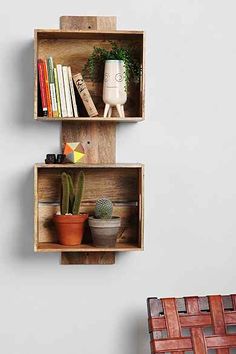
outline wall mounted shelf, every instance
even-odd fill
[[[116,122],[134,123],[144,120],[144,31],[116,31],[116,17],[100,17],[90,16],[86,17],[68,16],[61,16],[60,21],[60,30],[35,30],[34,80],[34,116],[35,120],[47,122],[61,122],[61,150],[63,151],[66,142],[82,142],[85,152],[82,164],[47,165],[35,164],[35,183],[34,187],[35,199],[34,230],[34,252],[56,252],[61,253],[61,264],[114,264],[116,252],[142,251],[144,242],[143,229],[143,164],[116,164]],[[81,72],[94,46],[106,48],[110,45],[110,41],[135,47],[137,59],[141,63],[142,73],[139,84],[131,84],[128,91],[128,100],[125,106],[125,118],[120,118],[116,114],[111,118],[103,118],[102,82],[92,82],[84,77],[97,109],[100,116],[93,118],[84,116],[80,114],[80,118],[45,118],[40,112],[40,98],[38,86],[37,59],[45,59],[52,55],[55,64],[70,65],[73,73]],[[92,245],[90,231],[87,227],[81,246],[68,247],[58,244],[56,231],[51,217],[59,210],[60,174],[65,170],[71,174],[72,178],[76,177],[80,170],[84,171],[86,180],[84,193],[80,212],[87,212],[92,216],[97,198],[104,197],[110,198],[113,202],[114,208],[114,215],[121,216],[121,228],[116,246],[109,249],[97,248]]]
[[[142,164],[76,164],[53,165],[41,164],[35,164],[35,185],[34,189],[35,199],[35,229],[34,248],[36,252],[116,252],[139,251],[143,250],[143,172],[144,168]],[[115,248],[105,249],[97,248],[92,245],[90,231],[88,227],[86,229],[83,244],[76,246],[69,247],[58,244],[56,231],[52,221],[52,217],[59,209],[60,176],[63,171],[69,172],[74,179],[82,169],[85,174],[85,188],[81,207],[81,211],[92,214],[95,206],[96,199],[102,196],[110,198],[114,205],[114,215],[121,217],[122,223],[118,241]]]
[[[53,30],[39,29],[35,31],[35,73],[37,74],[37,59],[47,59],[47,57],[52,56],[55,64],[67,65],[71,66],[72,73],[82,72],[83,67],[92,51],[95,46],[105,48],[110,48],[110,41],[116,42],[120,45],[135,47],[137,59],[141,64],[142,68],[144,67],[144,32],[140,31],[114,31],[110,30],[102,31],[92,31],[94,30],[85,31]],[[125,112],[126,118],[112,117],[113,122],[136,122],[144,120],[144,75],[142,75],[140,83],[129,85],[128,100],[125,106]],[[91,119],[94,121],[111,121],[109,118],[103,119],[104,104],[102,100],[102,82],[93,82],[85,77],[87,86],[92,96],[96,107],[99,113],[99,117]],[[34,119],[41,119],[45,121],[52,121],[52,118],[45,118],[40,110],[40,99],[37,75],[35,77],[35,94]],[[70,118],[57,118],[56,120],[71,121],[76,119]],[[75,120],[79,121],[85,121],[89,118],[81,116]],[[78,104],[79,109],[81,105]]]
[[[123,118],[119,117],[112,117],[108,118],[100,117],[92,117],[66,118],[52,118],[40,117],[36,117],[35,119],[40,121],[49,122],[57,121],[58,122],[62,121],[63,122],[94,122],[113,123],[134,123],[143,121],[145,119],[138,117],[132,117],[126,118],[128,117]]]

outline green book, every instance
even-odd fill
[[[57,70],[58,69],[54,68],[54,77],[55,83],[56,95],[57,103],[58,113],[58,117],[62,117],[61,105],[60,94],[58,81]]]
[[[54,69],[52,56],[47,59],[47,66],[49,83],[51,99],[52,105],[53,117],[58,117],[58,112],[56,95],[56,91],[54,77]]]

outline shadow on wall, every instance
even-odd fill
[[[34,83],[33,79],[34,75],[34,65],[33,67],[34,49],[33,42],[32,40],[25,43],[20,43],[20,50],[17,51],[14,56],[15,63],[13,63],[13,67],[16,71],[15,73],[19,87],[17,101],[18,101],[17,110],[17,118],[15,123],[20,126],[16,128],[24,129],[34,129],[32,132],[35,132],[35,125],[33,118],[33,107],[34,87]]]
[[[149,354],[150,352],[149,338],[148,327],[147,313],[145,312],[146,308],[146,303],[144,300],[143,305],[143,311],[138,312],[137,310],[128,313],[125,319],[123,324],[121,324],[122,328],[121,335],[123,338],[118,339],[118,343],[125,343],[123,349],[120,348],[122,353],[129,354]],[[124,341],[124,337],[127,339]]]
[[[20,43],[20,49],[15,53],[13,67],[16,70],[15,75],[19,88],[17,94],[17,115],[13,114],[14,124],[14,128],[16,125],[17,133],[25,137],[25,143],[21,150],[27,154],[27,151],[32,151],[34,154],[34,149],[38,150],[37,141],[38,140],[42,143],[45,130],[49,128],[48,124],[40,124],[33,119],[33,113],[34,79],[33,81],[34,71],[33,61],[34,53],[33,42],[32,40],[24,44]],[[34,215],[33,192],[33,162],[29,171],[28,163],[21,180],[18,180],[16,194],[17,199],[19,203],[19,220],[16,232],[17,238],[15,251],[21,261],[33,261],[42,260],[45,256],[50,257],[57,256],[55,255],[35,255],[33,249],[33,219]],[[27,146],[27,136],[30,137],[35,136],[34,146],[32,146],[32,137],[29,141],[30,146]],[[50,124],[52,129],[55,127]]]

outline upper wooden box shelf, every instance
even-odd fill
[[[35,234],[34,247],[36,252],[100,252],[104,251],[108,252],[141,251],[143,248],[143,164],[75,164],[55,165],[35,164]],[[61,173],[66,170],[74,179],[78,175],[79,171],[83,169],[85,176],[85,188],[81,207],[81,211],[86,213],[93,214],[96,200],[102,196],[112,200],[114,207],[114,215],[121,217],[121,227],[116,246],[113,248],[105,249],[97,248],[92,245],[90,231],[87,226],[82,244],[78,246],[63,246],[58,243],[57,236],[52,220],[53,216],[59,209]]]
[[[91,121],[114,122],[136,122],[144,120],[144,32],[140,31],[91,31],[50,30],[40,29],[35,31],[35,71],[34,106],[34,117],[36,120],[49,121]],[[104,104],[102,100],[102,82],[93,82],[86,78],[85,79],[88,88],[91,94],[99,114],[99,116],[94,118],[82,116],[78,118],[48,118],[40,116],[39,103],[38,74],[37,76],[37,58],[45,59],[52,55],[55,64],[59,64],[71,66],[72,73],[76,73],[81,72],[83,67],[92,51],[94,47],[98,46],[104,48],[110,48],[110,41],[115,42],[121,45],[136,47],[137,54],[137,58],[141,64],[142,70],[141,81],[137,84],[129,84],[128,99],[125,105],[125,118],[116,117],[108,118],[103,118]]]

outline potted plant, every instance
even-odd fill
[[[127,89],[131,79],[135,82],[138,82],[140,78],[141,68],[140,64],[135,56],[135,49],[131,47],[119,47],[116,42],[111,42],[111,49],[109,50],[103,48],[95,47],[88,59],[83,71],[84,73],[88,73],[90,77],[93,81],[98,78],[104,71],[103,92],[103,100],[105,104],[104,117],[111,116],[113,107],[116,107],[120,117],[124,117],[124,105],[127,100]]]
[[[84,174],[81,170],[78,176],[74,185],[71,177],[68,173],[63,172],[61,176],[61,196],[60,213],[57,213],[53,218],[57,230],[59,243],[63,245],[70,246],[77,245],[81,244],[83,236],[85,222],[88,218],[88,214],[80,214],[79,211],[83,193],[84,183]]]
[[[119,230],[121,225],[121,221],[120,217],[112,216],[113,209],[113,205],[110,200],[105,198],[100,198],[102,199],[97,200],[94,213],[96,215],[89,217],[89,224],[91,231],[93,243],[96,247],[100,247],[107,248],[115,246]]]

